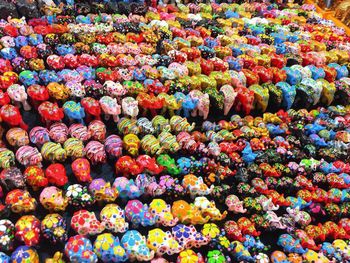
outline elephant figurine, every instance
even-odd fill
[[[167,150],[173,153],[177,152],[180,148],[180,146],[176,139],[176,136],[168,132],[164,131],[159,134],[158,139],[161,145],[164,150]]]
[[[73,121],[75,120],[82,124],[84,124],[84,122],[83,118],[85,117],[85,113],[84,109],[81,105],[81,104],[74,101],[68,101],[63,104],[63,108],[65,115],[71,120],[69,121]]]
[[[124,199],[122,200],[133,199],[140,197],[143,192],[143,191],[139,189],[134,182],[134,180],[133,179],[129,179],[125,177],[119,177],[115,179],[113,183],[113,187],[118,193],[119,198]]]
[[[157,224],[160,224],[164,226],[169,226],[171,227],[176,225],[179,220],[178,218],[173,216],[171,212],[171,206],[161,199],[153,199],[149,207],[151,212],[156,215],[157,220]],[[158,209],[162,207],[162,210]]]
[[[19,109],[16,107],[10,104],[6,104],[1,107],[0,112],[1,120],[6,123],[10,126],[12,127],[19,126],[23,129],[27,131],[28,127],[26,123],[24,123],[22,116]],[[39,113],[42,117],[43,115],[43,109],[41,108],[42,111],[40,111],[40,106],[39,109]],[[46,119],[43,117],[41,118],[45,121]],[[62,116],[59,117],[63,118],[63,113],[62,111]]]
[[[93,119],[100,120],[101,111],[101,107],[100,106],[99,101],[91,97],[85,97],[81,100],[81,104],[87,116],[87,122],[89,122],[93,120]]]
[[[243,201],[240,201],[238,197],[235,195],[230,195],[226,197],[225,203],[228,207],[228,208],[229,211],[233,211],[235,213],[246,213],[247,211],[248,210],[243,207]]]
[[[237,224],[242,233],[242,234],[246,235],[247,234],[253,236],[258,236],[260,235],[260,231],[257,231],[255,225],[251,220],[246,217],[242,217],[238,219]]]
[[[94,199],[98,202],[114,202],[116,199],[118,195],[114,188],[111,187],[110,182],[106,182],[103,178],[98,178],[93,180],[92,181],[88,188],[90,193],[93,195]]]
[[[316,82],[320,84],[322,86],[322,90],[321,94],[320,101],[323,105],[329,106],[333,101],[335,96],[336,91],[336,87],[334,83],[331,83],[324,79],[318,79]]]
[[[328,145],[328,143],[323,139],[325,138],[321,138],[319,135],[315,134],[312,134],[309,136],[311,143],[317,147],[327,147]]]
[[[333,68],[335,69],[337,74],[336,79],[338,80],[342,78],[348,77],[349,73],[349,72],[346,66],[344,65],[342,66],[336,63],[332,63],[328,64],[328,67]]]
[[[171,129],[172,131],[177,133],[182,132],[191,132],[195,127],[195,123],[190,124],[187,120],[187,118],[175,115],[177,116],[171,116],[170,123]]]
[[[189,94],[187,95],[186,95],[181,92],[176,92],[174,95],[178,103],[181,103],[181,109],[177,110],[176,114],[179,115],[181,115],[181,111],[183,111],[183,115],[187,118],[191,117],[190,116],[190,112],[196,109],[199,102],[200,101],[196,98],[192,98]]]
[[[139,134],[140,130],[139,125],[138,127],[136,119],[131,119],[123,117],[123,118],[120,119],[117,125],[118,131],[123,134],[135,134],[135,135]]]
[[[153,175],[160,174],[164,169],[165,168],[160,165],[158,165],[156,159],[151,157],[147,155],[141,155],[137,157],[136,161],[140,167],[143,167],[143,170]]]
[[[177,175],[181,173],[181,169],[176,165],[175,160],[168,155],[166,154],[161,154],[157,159],[157,163],[162,166],[165,167],[166,172],[167,172],[172,175]]]
[[[267,211],[265,215],[264,216],[269,223],[269,224],[271,228],[280,229],[285,229],[287,227],[282,221],[282,217],[278,217],[275,212],[271,211]]]
[[[152,122],[145,117],[142,117],[137,119],[137,125],[139,128],[141,133],[144,134],[151,134],[155,133],[155,130],[153,126],[152,127]]]
[[[296,85],[300,83],[302,79],[302,77],[301,73],[297,69],[293,69],[289,67],[285,67],[283,68],[286,72],[287,76],[286,82],[291,85]]]
[[[193,109],[192,114],[191,112],[192,117],[196,117],[198,113],[198,115],[203,117],[203,119],[207,119],[209,112],[210,101],[209,96],[206,92],[204,95],[201,91],[197,90],[193,90],[188,94],[195,102],[196,100],[198,101],[197,106]],[[187,117],[186,114],[185,117]]]
[[[235,101],[236,97],[238,94],[233,88],[231,85],[225,85],[220,88],[220,92],[223,94],[224,98],[224,114],[225,116],[228,114],[232,107]]]
[[[182,101],[178,101],[174,95],[170,95],[166,93],[161,93],[156,97],[163,99],[164,99],[164,104],[161,114],[164,115],[166,111],[168,111],[170,116],[174,116],[174,112],[180,110],[182,106]]]
[[[267,88],[257,84],[255,84],[251,86],[248,88],[254,92],[254,108],[255,110],[259,110],[263,112],[265,112],[267,108],[269,100],[269,91]]]
[[[322,67],[318,67],[314,65],[308,65],[307,67],[311,72],[312,75],[311,76],[314,80],[323,79],[325,78],[325,72],[323,68]]]
[[[248,262],[253,263],[251,262],[256,262],[252,256],[249,251],[241,242],[237,241],[233,241],[230,246],[233,247],[230,249],[230,253],[234,256],[232,257],[238,262]]]
[[[290,85],[286,82],[280,82],[276,84],[276,88],[279,88],[282,92],[282,105],[285,109],[289,110],[292,106],[294,102],[296,95],[296,90],[295,86]]]
[[[267,198],[266,196],[262,195],[260,195],[260,196],[256,198],[257,202],[261,205],[264,211],[274,211],[279,209],[279,205],[275,205],[272,201],[272,198]]]
[[[189,193],[192,197],[197,196],[203,196],[211,194],[211,193],[213,190],[213,185],[209,187],[205,184],[202,177],[198,177],[192,174],[188,174],[186,175],[185,175],[182,181],[182,185]]]
[[[121,114],[121,107],[118,103],[116,98],[113,98],[109,96],[104,96],[100,98],[99,103],[103,112],[104,112],[105,116],[105,120],[109,120],[110,116],[112,116],[115,123],[119,121],[119,114]]]
[[[74,213],[71,220],[71,228],[80,235],[84,236],[85,235],[96,235],[100,233],[105,230],[105,225],[99,221],[96,217],[95,213],[85,210],[79,210]]]
[[[124,88],[120,83],[114,82],[110,80],[106,80],[103,85],[103,89],[104,89],[107,95],[108,93],[111,97],[116,98],[117,98],[119,105],[121,102],[121,98],[125,95],[127,94],[127,89]]]
[[[237,89],[236,87],[237,96],[235,102],[235,110],[238,111],[242,111],[245,115],[249,115],[252,109],[253,109],[254,99],[254,91],[251,90],[245,87],[238,87]]]
[[[289,215],[290,216],[294,219],[296,223],[300,224],[302,226],[306,226],[310,224],[311,222],[311,217],[308,213],[304,211],[300,211],[300,208],[298,207],[294,208],[294,209],[290,207],[287,207],[286,210]]]
[[[183,200],[174,201],[172,206],[171,211],[174,217],[178,218],[180,223],[187,224],[189,223],[194,225],[197,224],[203,224],[207,223],[210,219],[210,215],[204,216],[203,216],[199,209],[194,206],[194,205],[190,204]]]
[[[294,239],[291,235],[287,234],[283,234],[279,236],[277,243],[277,245],[281,246],[285,252],[290,253],[295,253],[302,254],[307,252],[307,250],[306,250],[301,246],[300,241],[299,239]]]
[[[140,93],[137,97],[138,104],[143,108],[143,114],[146,115],[148,110],[151,112],[152,116],[156,116],[157,114],[157,112],[156,111],[161,109],[164,107],[165,101],[164,97],[160,97],[156,96],[152,93],[148,94],[144,93]]]
[[[16,106],[20,107],[22,104],[24,110],[27,111],[31,110],[31,107],[27,101],[28,96],[25,87],[22,85],[16,84],[12,84],[12,85],[8,87],[7,92],[8,96],[13,100],[16,105]]]
[[[210,99],[213,102],[213,106],[218,109],[221,110],[225,109],[224,108],[224,97],[223,93],[219,92],[216,88],[217,87],[209,87],[204,90],[204,94],[208,94]]]
[[[146,154],[153,155],[157,155],[161,154],[164,150],[161,146],[160,143],[160,141],[154,136],[150,134],[148,134],[141,139],[141,147]]]
[[[129,260],[132,261],[149,261],[154,258],[154,254],[155,252],[147,247],[146,240],[145,236],[143,236],[136,230],[130,230],[125,233],[121,239],[120,243],[123,248],[125,248],[125,251],[128,256],[129,254]]]
[[[122,99],[122,109],[124,114],[131,117],[133,119],[135,119],[139,113],[138,101],[131,97],[126,97]]]
[[[142,167],[139,166],[136,161],[129,156],[121,156],[117,161],[115,165],[117,175],[119,173],[126,177],[133,175],[135,176],[141,173],[142,173]]]
[[[324,242],[326,238],[326,235],[325,230],[322,224],[317,224],[319,225],[310,225],[306,226],[304,230],[310,238],[314,239],[317,242]]]
[[[134,156],[138,155],[138,153],[140,146],[140,141],[136,134],[128,134],[124,136],[123,141],[124,148],[127,150],[130,155]]]
[[[227,213],[227,211],[223,211],[225,212],[221,213],[220,210],[215,206],[215,202],[213,201],[209,201],[206,197],[202,196],[198,197],[196,197],[194,201],[194,205],[201,211],[204,216],[209,215],[212,221],[213,220],[218,221],[222,220],[226,217]]]
[[[158,116],[153,117],[152,121],[151,121],[156,133],[159,133],[165,131],[165,132],[169,132],[171,131],[171,127],[169,123],[169,120],[165,118],[161,115],[156,115]]]
[[[136,200],[131,200],[126,204],[125,209],[125,215],[128,221],[132,223],[135,228],[136,226],[136,229],[139,225],[146,226],[152,226],[154,225],[156,221],[156,217],[151,213],[149,208],[147,204],[143,204],[138,200],[134,199]]]
[[[301,239],[301,244],[303,248],[311,249],[316,251],[320,249],[321,245],[316,245],[315,241],[311,238],[308,235],[304,230],[298,229],[295,231],[295,235],[300,241]]]
[[[241,231],[238,225],[235,221],[231,220],[229,220],[224,223],[224,230],[229,240],[237,240],[241,242],[242,242],[246,239],[243,236]]]

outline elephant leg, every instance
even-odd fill
[[[228,102],[230,103],[225,103],[224,108],[224,115],[226,116],[229,112],[231,109],[233,105],[233,102]]]
[[[141,115],[146,116],[147,115],[148,109],[146,108],[143,109],[143,114]]]
[[[150,109],[150,111],[152,115],[152,117],[156,116],[157,114],[157,113],[156,109]]]
[[[119,115],[113,115],[113,118],[114,122],[118,122],[119,120]]]
[[[167,110],[169,111],[170,118],[171,117],[175,116],[174,115],[174,110],[172,109]]]
[[[165,107],[163,107],[161,111],[161,115],[165,115],[167,108]],[[170,111],[170,110],[169,109],[169,111]]]
[[[27,101],[28,100],[25,100],[22,102],[23,108],[25,111],[30,111],[31,109],[31,107]]]
[[[209,112],[209,109],[205,111],[203,111],[202,116],[203,114],[203,119],[206,120],[208,116]]]
[[[183,109],[184,111],[184,116],[187,118],[191,117],[190,116],[190,110],[188,109]]]
[[[198,109],[196,108],[195,107],[192,111],[191,115],[192,117],[196,117],[197,115],[197,113]]]

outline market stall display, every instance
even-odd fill
[[[31,3],[17,1],[17,12],[22,15],[32,10],[32,16],[0,20],[0,114],[1,118],[0,165],[0,262],[128,262],[133,261],[193,263],[250,262],[350,262],[350,38],[345,31],[316,11],[314,5],[298,3],[278,4],[263,2],[242,3],[156,4],[127,3],[103,5],[97,2],[40,6],[40,11]],[[13,4],[8,4],[6,14],[11,12]]]

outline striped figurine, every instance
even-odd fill
[[[149,135],[144,136],[141,140],[141,146],[143,150],[146,154],[153,155],[158,155],[162,153],[163,152],[163,148],[161,147],[160,142],[155,136],[149,134]]]
[[[117,125],[119,132],[125,135],[128,134],[132,133],[133,134],[139,134],[140,130],[139,126],[137,124],[136,120],[131,119],[127,118],[121,118],[118,123]]]
[[[178,133],[182,131],[184,131],[191,132],[195,127],[195,123],[190,124],[187,120],[187,118],[179,116],[175,115],[177,116],[173,116],[170,120],[170,124],[172,131]]]
[[[161,133],[159,132],[165,131],[169,132],[171,131],[171,127],[169,123],[169,120],[160,115],[156,115],[152,120],[152,124],[156,132],[157,133]]]
[[[163,148],[170,151],[171,152],[177,152],[180,148],[180,146],[176,139],[176,136],[168,132],[164,131],[163,132],[159,134],[158,138]]]

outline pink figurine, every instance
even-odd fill
[[[108,93],[111,97],[116,98],[119,104],[121,103],[121,98],[127,93],[127,89],[122,86],[119,82],[114,82],[110,80],[104,81],[103,88],[106,92],[107,95]]]
[[[247,211],[243,206],[243,201],[240,201],[238,197],[235,195],[230,195],[226,197],[225,203],[228,207],[229,212],[230,211],[233,211],[235,213],[245,213]]]
[[[79,123],[77,124],[73,124],[70,126],[68,131],[70,135],[74,138],[81,139],[79,140],[85,141],[89,140],[91,136],[90,130],[89,132],[88,129],[85,125]]]
[[[104,143],[105,149],[105,150],[110,156],[115,157],[120,157],[122,154],[123,146],[123,142],[121,138],[117,135],[114,135],[114,134],[107,137]]]
[[[94,212],[90,212],[86,210],[80,210],[76,212],[75,212],[71,220],[71,225],[72,229],[76,231],[78,234],[83,235],[95,235],[100,233],[105,229],[104,224],[97,220],[96,216]]]
[[[51,187],[45,187],[42,191],[39,198],[41,203],[44,208],[52,212],[58,212],[65,211],[66,208],[68,204],[68,200],[67,198],[63,196],[63,194],[62,190],[54,186],[49,186]]]
[[[39,152],[37,148],[30,146],[22,146],[17,150],[16,154],[16,158],[19,163],[25,166],[39,165],[40,166],[41,165],[42,157],[41,153]]]
[[[105,139],[106,132],[106,128],[105,124],[101,121],[97,120],[93,120],[95,121],[90,122],[88,126],[88,130],[91,135],[92,139],[94,139],[100,141],[104,141]]]
[[[138,101],[131,97],[127,97],[122,100],[122,105],[123,113],[126,115],[131,117],[132,118],[136,118],[139,112],[138,103]]]
[[[209,112],[210,101],[209,96],[208,94],[203,94],[201,91],[197,90],[193,90],[188,94],[190,95],[192,99],[197,99],[198,101],[198,103],[196,107],[192,112],[192,116],[195,117],[198,115],[203,117],[203,119],[207,119]]]
[[[224,115],[226,116],[229,112],[231,109],[234,103],[236,97],[238,93],[234,90],[232,86],[228,85],[225,85],[220,88],[220,93],[221,91],[224,95]]]
[[[22,85],[17,84],[13,84],[7,89],[7,93],[11,99],[15,102],[16,106],[20,107],[21,103],[23,105],[23,109],[28,112],[31,108],[27,101],[28,96],[26,92],[25,87]]]
[[[93,164],[100,163],[105,163],[107,158],[106,153],[104,149],[104,145],[101,143],[97,141],[90,141],[85,147],[84,152],[85,150],[86,156]]]
[[[49,137],[54,141],[58,143],[63,143],[67,140],[68,136],[68,128],[64,123],[56,122],[51,125],[49,131]]]
[[[118,103],[116,98],[113,98],[109,96],[103,96],[99,101],[100,105],[102,109],[105,114],[105,120],[109,120],[110,116],[113,116],[114,123],[119,121],[119,114],[121,114],[121,107]]]
[[[29,134],[30,141],[38,146],[42,146],[45,143],[50,141],[49,131],[45,128],[40,126],[35,126],[37,127],[32,128]]]

